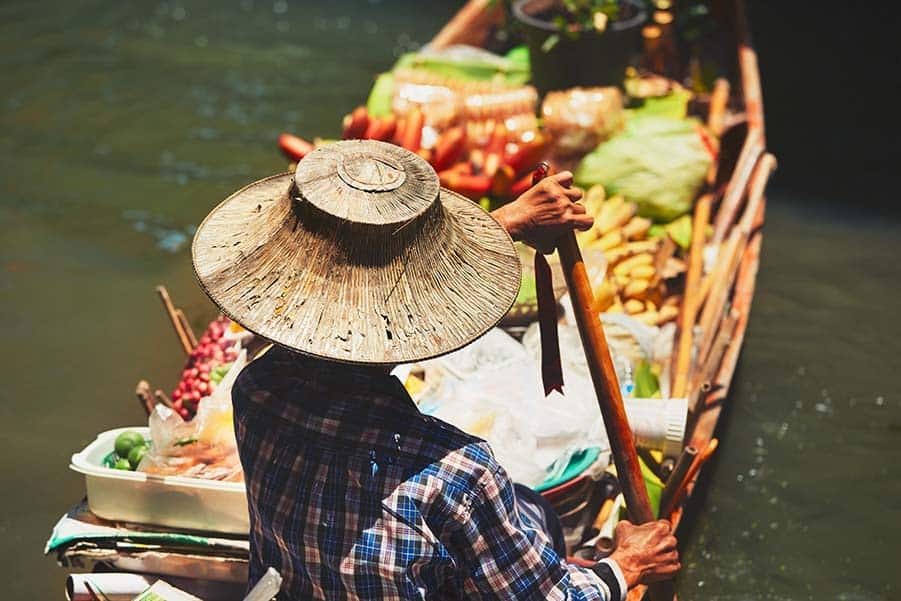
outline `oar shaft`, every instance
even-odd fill
[[[570,295],[573,310],[608,437],[619,481],[623,490],[630,518],[634,523],[644,523],[654,519],[636,451],[632,432],[627,419],[613,363],[598,315],[592,311],[593,295],[583,260],[573,233],[568,233],[558,241],[557,247]]]

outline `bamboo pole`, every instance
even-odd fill
[[[704,450],[698,454],[692,462],[690,467],[681,481],[677,483],[677,487],[668,501],[666,505],[661,502],[660,515],[661,519],[670,519],[670,517],[683,501],[687,493],[689,485],[693,482],[703,464],[712,456],[718,445],[718,439],[712,438]]]
[[[758,130],[749,128],[743,147],[736,164],[735,169],[725,191],[714,221],[714,230],[712,242],[718,245],[722,243],[733,226],[754,168],[764,150],[762,133]]]
[[[776,166],[776,160],[772,154],[766,153],[757,164],[750,179],[748,189],[748,198],[744,213],[736,227],[733,227],[725,244],[721,247],[716,266],[712,274],[712,286],[700,317],[700,325],[702,340],[697,362],[703,362],[715,338],[716,325],[721,321],[727,299],[737,274],[738,268],[754,226],[754,222],[762,208],[765,189],[769,177]]]
[[[686,393],[691,363],[694,327],[699,306],[699,297],[703,273],[703,254],[712,201],[712,194],[705,194],[697,202],[694,215],[689,260],[682,306],[679,319],[679,336],[676,348],[674,376],[671,395],[676,398],[683,397]]]
[[[162,285],[157,285],[156,291],[162,302],[165,310],[173,327],[181,345],[186,355],[190,355],[193,348],[181,323],[167,291],[166,287]]]
[[[661,494],[660,503],[660,508],[669,504],[679,485],[685,477],[698,453],[697,449],[692,446],[686,446],[680,455],[669,477]]]
[[[188,340],[191,345],[192,349],[196,347],[198,343],[196,336],[184,312],[180,309],[176,309],[175,312],[180,324],[186,335]]]
[[[715,82],[710,97],[710,102],[707,121],[707,127],[717,138],[721,137],[724,130],[726,113],[730,91],[730,85],[727,79],[719,78]]]

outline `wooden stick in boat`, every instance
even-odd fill
[[[764,149],[760,131],[755,129],[749,129],[744,145],[737,161],[733,175],[728,183],[714,221],[714,230],[712,243],[719,245],[724,241],[732,228],[736,219],[750,179],[758,160]]]
[[[703,273],[703,254],[712,201],[712,194],[705,194],[697,201],[694,215],[688,268],[686,276],[685,289],[679,321],[678,341],[675,346],[674,377],[671,397],[680,398],[686,394],[692,356],[694,326],[699,305],[698,297],[701,291],[701,284]]]
[[[730,92],[730,85],[727,79],[719,78],[715,82],[710,97],[710,101],[707,122],[708,129],[719,139],[724,131],[725,118]]]
[[[765,188],[769,177],[777,164],[773,155],[766,153],[758,163],[749,182],[748,200],[740,222],[733,228],[725,245],[721,247],[716,266],[712,274],[713,284],[701,314],[700,324],[702,339],[698,360],[699,364],[704,361],[714,339],[716,327],[722,317],[727,299],[735,280],[739,265],[755,222],[762,208]]]
[[[689,486],[695,478],[703,465],[714,453],[718,445],[718,439],[712,438],[704,450],[696,456],[688,470],[666,505],[661,504],[660,513],[661,519],[668,519],[679,506],[685,498]]]
[[[156,287],[156,291],[160,298],[181,345],[186,355],[190,355],[193,349],[187,336],[177,315],[171,299],[165,286],[160,285]]]
[[[492,0],[469,0],[438,33],[429,44],[431,48],[438,49],[457,44],[466,44],[481,47],[484,43],[488,33],[492,26],[500,24],[504,19],[503,3]]]
[[[135,393],[136,397],[148,416],[152,413],[156,403],[151,393],[151,389],[149,383],[145,380],[140,380],[136,386]]]
[[[660,503],[661,508],[667,506],[671,501],[673,495],[687,474],[698,453],[697,449],[692,446],[686,446],[680,455],[674,467],[673,471],[668,478],[665,486],[661,494]],[[660,513],[661,517],[664,514]]]
[[[736,309],[732,308],[727,316],[720,321],[716,337],[710,347],[709,353],[699,365],[696,374],[696,378],[692,384],[689,402],[689,412],[694,414],[700,398],[708,395],[720,384],[716,379],[722,359],[728,349],[733,342],[733,336],[741,313]]]
[[[174,406],[172,402],[166,394],[160,389],[156,389],[153,394],[154,398],[156,402],[165,406],[169,408],[173,408]]]
[[[176,309],[175,312],[178,319],[191,345],[192,349],[196,347],[198,343],[196,336],[185,314],[182,309]]]

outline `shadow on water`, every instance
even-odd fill
[[[169,388],[183,361],[152,290],[164,282],[198,329],[215,313],[193,281],[187,244],[194,227],[213,204],[248,181],[285,169],[273,141],[283,128],[311,137],[336,135],[341,115],[363,100],[375,73],[391,64],[395,55],[428,39],[454,10],[456,3],[390,0],[325,3],[245,0],[229,3],[162,1],[155,3],[3,3],[0,7],[0,52],[5,82],[0,95],[0,328],[4,335],[0,356],[5,385],[0,389],[1,561],[8,575],[5,592],[8,598],[58,598],[64,573],[39,553],[54,521],[83,495],[83,481],[65,468],[70,456],[101,431],[143,421],[131,392],[140,377]],[[862,150],[880,116],[860,109],[836,112],[829,131],[816,128],[830,109],[805,110],[802,89],[849,100],[854,88],[828,89],[828,65],[812,69],[822,80],[803,85],[785,55],[807,60],[816,52],[817,23],[798,33],[804,44],[791,48],[793,15],[779,21],[777,3],[760,3],[752,13],[764,77],[771,143],[782,164],[770,198],[758,290],[717,458],[705,473],[706,490],[694,507],[696,520],[684,536],[686,569],[679,582],[681,599],[891,599],[899,596],[901,469],[896,459],[901,422],[898,364],[899,239],[896,222],[870,210],[892,196],[861,174],[891,173],[887,142]],[[810,160],[815,151],[832,162]]]

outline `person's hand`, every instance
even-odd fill
[[[665,520],[658,520],[637,526],[625,520],[619,522],[616,528],[614,538],[615,551],[608,557],[616,561],[622,572],[629,590],[638,584],[645,584],[671,578],[681,567],[677,547],[677,542],[672,533],[671,524]]]
[[[505,228],[514,240],[520,240],[546,254],[553,252],[557,239],[571,229],[586,230],[593,225],[593,217],[587,214],[585,207],[577,202],[583,197],[583,191],[572,186],[573,174],[567,170],[544,179],[511,202],[491,213]]]

